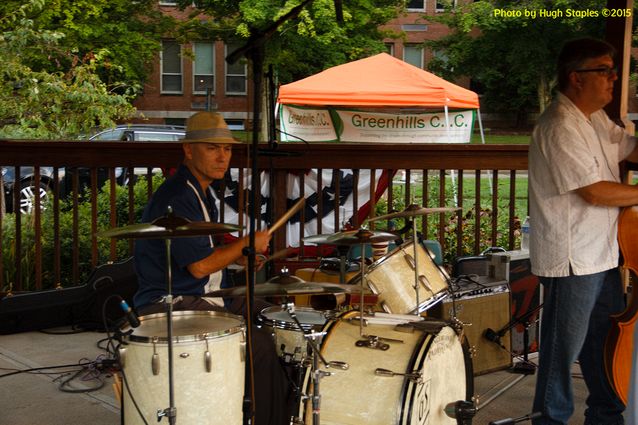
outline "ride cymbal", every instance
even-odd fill
[[[254,295],[258,297],[275,296],[314,295],[348,293],[361,293],[361,287],[357,285],[351,285],[317,282],[306,282],[294,276],[285,276],[285,278],[278,276],[262,284],[256,284],[254,287]],[[246,296],[246,287],[234,287],[213,291],[204,295],[206,297],[241,297]],[[366,288],[364,293],[368,294],[372,293]]]
[[[304,242],[319,244],[342,245],[353,245],[380,242],[397,240],[399,236],[391,232],[375,231],[364,229],[360,229],[356,230],[340,232],[332,234],[325,234],[315,235],[304,238]]]
[[[96,235],[100,237],[144,239],[161,238],[191,237],[234,232],[242,229],[242,226],[221,223],[205,222],[192,222],[186,219],[169,214],[169,215],[160,217],[150,223],[143,223],[114,228],[101,232]]]
[[[368,219],[369,222],[374,221],[388,219],[417,216],[437,213],[454,212],[461,210],[461,208],[457,207],[421,207],[415,204],[412,204],[402,211],[388,214]]]

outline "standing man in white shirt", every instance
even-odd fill
[[[544,305],[534,410],[543,413],[533,424],[567,424],[574,410],[571,376],[572,365],[578,359],[589,393],[585,415],[585,425],[619,425],[624,423],[622,414],[625,407],[611,387],[605,374],[603,357],[605,340],[611,324],[609,316],[625,309],[619,269],[619,249],[617,239],[619,207],[638,204],[638,187],[622,184],[619,165],[622,160],[638,161],[638,152],[635,139],[610,120],[602,108],[611,102],[613,86],[618,77],[614,65],[615,49],[604,41],[586,38],[571,41],[565,44],[558,58],[558,92],[553,102],[540,117],[534,130],[529,152],[529,186],[531,229],[530,238],[530,256],[533,273],[538,276],[544,288]]]

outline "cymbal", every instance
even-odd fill
[[[114,228],[98,233],[96,236],[116,238],[137,238],[141,239],[187,237],[224,233],[228,233],[240,230],[242,226],[221,223],[205,222],[192,222],[186,219],[169,214],[169,215],[160,217],[151,223],[143,223]]]
[[[303,238],[304,242],[319,244],[344,245],[353,245],[389,241],[395,240],[400,237],[393,233],[378,231],[373,231],[365,229],[359,229],[357,230],[340,232],[332,234],[323,234],[315,235]]]
[[[391,213],[369,219],[368,221],[372,221],[405,217],[411,217],[420,215],[424,215],[437,213],[454,212],[461,210],[461,208],[457,207],[430,207],[432,208],[421,207],[415,204],[410,204],[407,208],[400,212]]]
[[[316,282],[307,282],[297,277],[284,275],[286,276],[278,276],[262,284],[256,284],[254,287],[254,295],[258,297],[274,296],[313,295],[348,293],[360,293],[361,289],[360,285],[352,285]],[[234,287],[213,291],[204,295],[206,297],[239,297],[246,296],[246,287]],[[366,288],[364,294],[371,294],[370,290]]]

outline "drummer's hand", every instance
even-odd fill
[[[269,243],[272,236],[266,231],[256,231],[255,234],[255,253],[257,254],[264,253],[268,251]]]

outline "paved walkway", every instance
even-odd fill
[[[113,425],[121,423],[119,405],[114,396],[111,376],[106,372],[97,375],[103,380],[103,385],[98,391],[84,392],[99,385],[100,381],[83,375],[63,386],[64,381],[72,377],[80,363],[94,362],[102,359],[105,334],[93,332],[69,333],[57,333],[29,332],[17,334],[0,336],[0,399],[2,403],[0,410],[0,424],[13,425],[39,425],[43,424],[60,425]],[[516,418],[530,413],[535,377],[514,375],[505,370],[475,377],[475,394],[479,395],[480,410],[472,423],[480,425],[486,425],[491,421],[507,418]],[[575,392],[577,405],[572,424],[583,424],[583,406],[586,393],[584,382],[578,375],[578,369],[575,365]],[[10,374],[16,370],[36,369],[43,367],[52,368],[47,370]],[[344,389],[344,397],[356,397],[356,394],[349,394],[349,389]],[[61,387],[65,389],[78,392],[64,392]]]

